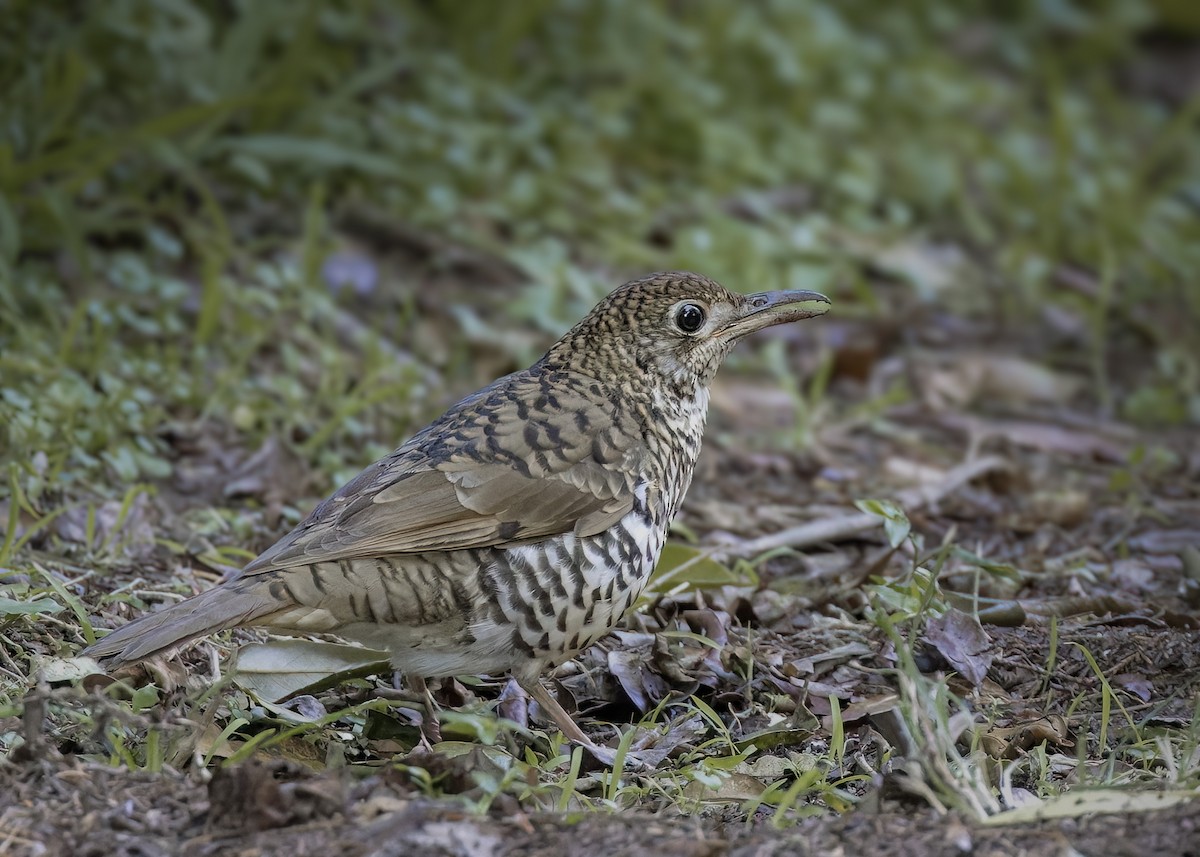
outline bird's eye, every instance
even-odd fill
[[[686,333],[694,333],[702,327],[706,319],[706,313],[702,307],[693,303],[686,303],[679,307],[675,316],[675,323],[680,330]]]

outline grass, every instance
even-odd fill
[[[66,26],[50,9],[27,3],[10,24],[40,34],[5,51],[13,95],[6,100],[0,176],[5,212],[4,389],[0,402],[15,462],[44,454],[51,483],[106,469],[124,479],[161,478],[168,470],[153,430],[181,412],[230,419],[256,437],[304,432],[308,456],[334,448],[359,424],[365,438],[389,437],[413,381],[384,359],[351,371],[324,324],[336,300],[322,287],[318,261],[335,239],[336,212],[372,206],[496,255],[550,292],[513,306],[518,316],[556,333],[582,313],[608,284],[595,265],[627,271],[676,266],[702,269],[737,286],[852,287],[881,246],[955,239],[986,255],[992,286],[930,298],[989,302],[1016,321],[1049,300],[1075,301],[1054,287],[1056,265],[1097,272],[1091,307],[1097,395],[1108,398],[1103,346],[1109,310],[1140,300],[1177,302],[1200,319],[1188,274],[1198,264],[1195,218],[1188,215],[1200,167],[1188,142],[1197,104],[1169,114],[1156,104],[1121,97],[1106,76],[1129,53],[1145,16],[1117,3],[1074,13],[1072,50],[1058,50],[1059,22],[1029,14],[988,21],[979,57],[932,47],[976,13],[927,4],[880,12],[865,5],[781,4],[670,15],[663,4],[615,4],[573,15],[526,3],[529,12],[375,3],[312,4],[298,16],[287,3],[265,3],[225,21],[204,3],[184,3],[141,16],[131,2]],[[1182,342],[1165,341],[1163,366],[1133,390],[1142,406],[1186,412],[1199,379]],[[317,392],[293,382],[304,360],[292,348],[307,350],[329,379]],[[769,189],[798,186],[810,200],[798,214],[780,209]],[[542,63],[500,61],[536,48],[549,53]],[[754,219],[729,214],[729,200],[743,198]],[[669,247],[657,248],[643,238],[666,230]],[[481,54],[472,40],[485,31],[494,42]],[[278,373],[263,372],[263,359],[282,360]],[[571,70],[557,85],[549,69]],[[871,15],[871,39],[858,28]]]
[[[140,576],[165,578],[176,561],[236,565],[270,513],[295,522],[303,508],[442,409],[450,391],[465,392],[533,356],[530,345],[560,333],[625,274],[671,267],[697,268],[739,289],[816,288],[834,293],[850,318],[887,319],[892,299],[994,320],[1016,330],[1054,309],[1083,313],[1092,404],[1135,421],[1187,427],[1200,422],[1200,370],[1191,333],[1200,322],[1200,154],[1194,145],[1200,98],[1173,107],[1121,84],[1156,13],[1149,3],[1024,4],[999,11],[986,2],[679,4],[652,2],[487,4],[370,2],[220,4],[214,2],[84,4],[69,21],[52,4],[16,3],[0,27],[0,367],[0,642],[5,652],[0,710],[15,714],[39,665],[92,642],[98,579],[140,610]],[[917,669],[911,648],[923,618],[947,608],[936,585],[949,545],[904,580],[875,588],[875,623],[896,645],[900,711],[927,800],[985,815],[998,807],[969,709]],[[698,697],[692,704],[712,740],[680,770],[635,779],[618,768],[589,782],[579,752],[541,745],[503,771],[487,769],[472,799],[481,812],[501,793],[557,809],[706,803],[687,784],[719,787],[761,751],[739,749],[721,714]],[[1100,733],[1076,761],[1041,750],[1000,766],[999,783],[1025,778],[1044,796],[1103,756],[1102,781],[1198,783],[1195,732],[1144,729],[1087,650],[1100,690],[1078,707],[1099,712]],[[311,478],[280,502],[202,495],[148,546],[135,539],[139,502],[157,509],[178,464],[172,436],[194,429],[251,451],[274,438]],[[200,760],[247,758],[298,737],[320,747],[341,741],[355,760],[368,756],[364,702],[334,709],[314,724],[281,726],[234,697],[211,702],[218,736]],[[125,721],[60,688],[47,716],[66,735],[103,722],[112,763],[157,771],[177,757],[183,736],[138,720],[157,698],[110,699]],[[847,768],[852,743],[835,702],[830,740],[811,766],[774,780],[744,807],[770,806],[780,824],[817,807],[844,812],[866,788]],[[808,383],[799,382],[782,342],[734,359],[787,383],[798,417],[785,445],[807,447],[832,411],[829,353]],[[657,588],[754,581],[763,557],[728,568],[681,544]],[[431,292],[465,256],[512,275],[497,301],[470,283],[443,301]],[[371,243],[345,225],[372,214],[429,238],[413,258]],[[365,265],[375,286],[334,288],[323,264],[337,250]],[[1152,341],[1149,365],[1113,365],[1113,349],[1131,327]],[[898,546],[911,537],[907,517],[887,501],[863,500]],[[1142,309],[1171,307],[1175,325],[1147,326]],[[626,727],[618,753],[624,759],[636,732]],[[659,710],[644,727],[665,726],[671,712]],[[78,539],[63,536],[64,520],[82,527]],[[1062,651],[1051,646],[1045,686]]]

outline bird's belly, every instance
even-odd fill
[[[389,557],[310,567],[308,573],[294,577],[290,590],[303,605],[278,616],[272,625],[307,632],[331,632],[390,654],[393,665],[402,671],[427,677],[504,672],[524,665],[557,663],[572,656],[607,634],[641,594],[665,541],[665,526],[653,526],[644,513],[631,512],[608,531],[585,538],[570,533],[535,543],[513,547]],[[344,584],[335,588],[325,584],[335,573]]]
[[[568,534],[525,546],[479,551],[478,586],[473,587],[468,624],[398,628],[373,625],[352,636],[370,645],[367,636],[386,646],[397,669],[427,676],[504,672],[534,662],[545,664],[563,661],[605,636],[639,597],[660,554],[665,538],[665,528],[651,526],[643,514],[631,513],[605,533],[587,537]],[[344,635],[361,629],[343,628]]]
[[[501,674],[513,668],[519,661],[501,633],[490,635],[486,632],[465,637],[453,629],[425,628],[408,628],[368,623],[357,623],[340,628],[339,634],[369,647],[388,652],[392,666],[403,673],[429,678],[462,675]]]

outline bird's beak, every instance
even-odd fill
[[[830,309],[830,300],[825,296],[817,292],[796,290],[765,292],[749,295],[743,305],[741,312],[728,322],[720,332],[721,336],[736,339],[758,330],[771,326],[805,319],[824,314]]]

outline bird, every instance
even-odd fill
[[[511,675],[569,740],[605,756],[539,681],[543,673],[605,637],[641,595],[664,546],[669,527],[691,483],[704,432],[711,381],[736,342],[754,331],[823,314],[831,307],[828,297],[812,291],[770,291],[743,296],[700,274],[674,271],[652,274],[615,288],[529,368],[507,375],[463,399],[384,458],[372,464],[313,509],[292,531],[223,582],[195,596],[135,619],[96,641],[81,654],[115,667],[165,653],[225,628],[257,627],[284,634],[332,634],[388,653],[391,664],[434,710],[426,679],[470,675]]]

